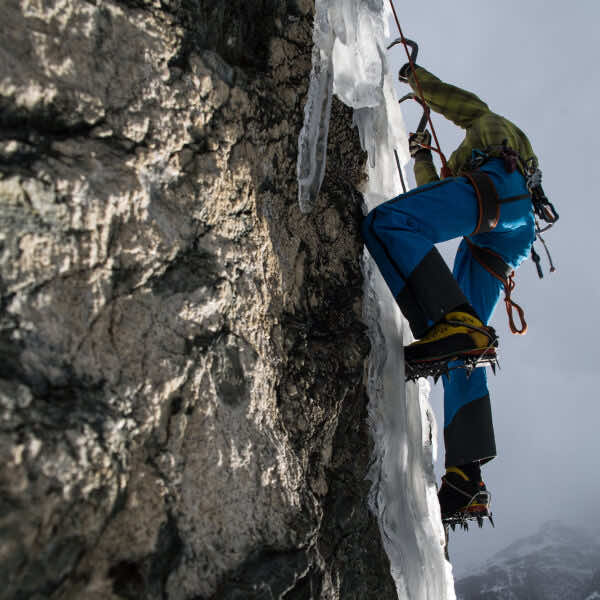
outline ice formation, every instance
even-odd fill
[[[390,161],[389,148],[397,148],[401,159],[407,160],[408,152],[401,113],[394,97],[393,86],[386,75],[385,42],[388,37],[385,24],[383,0],[316,0],[313,38],[312,69],[304,111],[305,115],[303,127],[299,136],[297,170],[299,189],[298,195],[301,212],[310,212],[316,201],[325,171],[327,141],[332,94],[354,109],[353,123],[358,127],[362,146],[368,153],[370,166]],[[391,170],[396,170],[395,163],[391,162],[387,177],[392,177]]]
[[[333,82],[333,70],[332,53],[334,40],[328,17],[328,1],[317,1],[315,7],[314,29],[313,34],[312,67],[307,98],[304,109],[305,114],[303,127],[299,136],[297,170],[300,210],[305,213],[310,212],[317,197],[323,180],[326,162],[326,155]]]
[[[441,524],[432,464],[436,451],[436,423],[428,400],[429,390],[427,383],[405,385],[404,379],[403,346],[410,336],[409,329],[379,272],[366,251],[362,259],[365,282],[364,314],[372,344],[368,382],[370,426],[375,443],[373,460],[369,475],[372,484],[369,505],[377,517],[384,546],[389,560],[400,600],[450,600],[455,598],[451,567],[443,555],[443,529]],[[364,194],[367,211],[401,192],[393,151],[397,149],[402,163],[408,160],[407,138],[386,60],[389,15],[383,0],[317,0],[314,33],[313,67],[305,109],[305,122],[299,138],[298,176],[300,210],[308,213],[314,205],[324,174],[330,105],[333,93],[354,109],[353,122],[358,127],[362,146],[368,153],[368,183]]]

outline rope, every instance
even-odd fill
[[[398,17],[392,0],[389,0],[390,6],[399,32],[402,43],[404,47],[417,88],[420,97],[423,103],[426,105],[424,94],[420,83],[416,73],[416,69],[404,37]],[[437,148],[433,148],[440,156],[442,164],[442,178],[451,175],[445,156],[441,150],[440,144],[429,112],[428,111],[427,118]]]

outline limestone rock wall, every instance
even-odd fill
[[[0,599],[94,599],[391,598],[396,597],[374,518],[367,512],[365,475],[370,454],[363,379],[368,343],[361,320],[360,237],[361,196],[358,192],[364,161],[348,109],[334,104],[327,173],[317,211],[301,216],[296,201],[295,163],[310,64],[313,5],[306,0],[240,2],[236,0],[3,0],[0,24],[0,446]]]

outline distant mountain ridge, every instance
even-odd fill
[[[600,537],[552,520],[543,525],[538,533],[515,542],[497,554],[473,574],[456,581],[455,587],[458,600],[600,600]]]

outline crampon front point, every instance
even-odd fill
[[[451,515],[443,515],[442,520],[445,527],[449,527],[454,531],[457,525],[464,530],[468,530],[469,522],[476,522],[481,529],[486,518],[494,528],[494,522],[490,511],[491,495],[488,491],[481,491],[474,495],[466,506],[455,513]]]
[[[415,381],[422,377],[433,377],[435,383],[443,375],[449,375],[450,372],[457,369],[465,369],[469,378],[474,369],[481,367],[489,366],[495,374],[499,365],[496,352],[495,347],[491,346],[481,351],[461,355],[457,354],[450,355],[449,357],[443,357],[407,362],[405,366],[405,377],[406,381]],[[463,362],[449,367],[449,363],[459,359]]]

